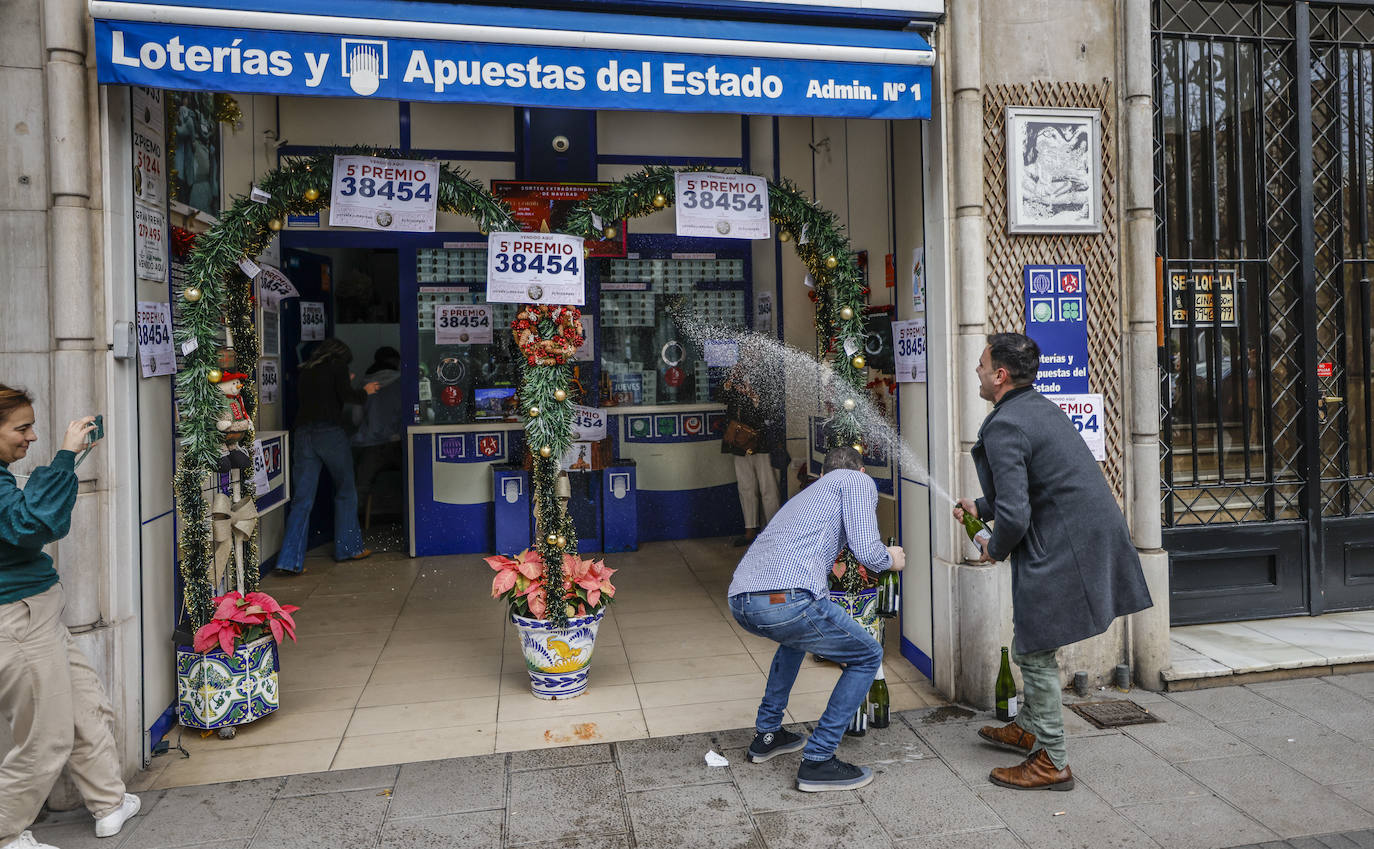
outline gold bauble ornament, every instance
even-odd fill
[[[657,208],[661,208],[665,207],[667,203],[667,199],[665,195],[660,193],[654,195],[652,202],[653,206]]]
[[[546,458],[551,457],[553,451],[551,446],[545,445],[540,448],[539,450],[540,456]]]
[[[223,378],[223,373],[218,369],[212,369],[207,372],[207,381],[213,384],[217,384],[221,382]]]
[[[618,231],[616,227],[609,225],[603,228],[603,234],[606,239],[613,239],[617,237]]]
[[[528,415],[533,418],[538,417],[541,413],[541,409],[537,406],[531,406],[528,410]]]
[[[183,292],[183,297],[187,302],[194,303],[199,301],[202,297],[203,293],[201,289],[194,286],[186,288]]]
[[[584,253],[584,257],[591,257],[592,249],[590,245],[584,245],[583,251]]]
[[[572,617],[576,615],[576,607],[570,603],[565,606],[565,612],[567,616]]]
[[[781,230],[778,235],[779,241],[780,241],[785,243],[791,241],[792,235],[789,231],[785,230]]]
[[[313,188],[310,188],[304,191],[304,198],[308,201],[316,201],[320,195],[319,191]]]
[[[838,264],[838,260],[835,256],[831,255],[826,257],[824,262],[827,269],[832,269],[836,268]]]
[[[854,312],[852,308],[845,306],[839,312],[840,318],[847,321],[854,317]]]
[[[851,411],[855,409],[856,405],[855,399],[848,398],[843,401],[842,407],[847,411]]]
[[[861,454],[864,450],[864,444],[855,442],[851,447],[855,450]]]
[[[860,355],[856,355],[850,360],[853,367],[857,369],[862,369],[865,367],[866,363],[864,356]]]
[[[268,229],[274,232],[280,231],[283,227],[283,223],[281,219],[277,218],[273,218],[268,221]]]
[[[567,539],[562,535],[558,535],[556,538],[556,545],[560,548],[565,548],[567,544]]]
[[[565,390],[561,389],[557,389],[554,393],[554,397],[556,401],[562,402],[567,399],[567,394]]]
[[[551,546],[556,545],[558,538],[557,534],[548,534],[545,538],[546,543]]]

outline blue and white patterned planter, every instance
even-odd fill
[[[852,601],[846,592],[834,590],[829,591],[831,601],[839,605],[882,645],[884,638],[884,619],[878,615],[878,588],[875,587],[858,592]]]
[[[527,618],[512,614],[512,620],[520,634],[522,648],[531,680],[531,687],[534,697],[550,700],[565,700],[582,694],[586,690],[589,667],[600,622],[604,616],[604,608],[595,613],[568,619],[568,628],[557,628],[547,621]]]
[[[206,729],[215,729],[246,724],[270,714],[279,707],[278,675],[279,671],[278,647],[272,637],[268,635],[250,643],[239,645],[231,656],[218,649],[202,654],[188,647],[177,647],[178,720],[183,726]]]

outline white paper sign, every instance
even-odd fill
[[[594,361],[594,339],[595,317],[584,315],[579,318],[583,329],[583,343],[575,350],[572,360],[579,362],[589,362]]]
[[[573,417],[571,427],[573,439],[579,441],[599,441],[607,437],[607,421],[605,413],[602,409],[576,405],[572,405]]]
[[[135,124],[132,130],[133,164],[133,187],[136,200],[160,208],[166,203],[165,152],[161,136]]]
[[[301,341],[319,341],[325,339],[325,326],[326,322],[323,302],[301,301],[300,306],[301,328]]]
[[[136,273],[138,278],[158,282],[168,282],[168,273],[166,223],[164,214],[159,210],[151,209],[140,204],[135,204],[135,247]]]
[[[349,226],[377,230],[423,232],[435,232],[439,167],[436,161],[395,160],[363,156],[335,156],[329,219],[330,226]]]
[[[592,469],[591,462],[593,443],[585,441],[571,443],[569,449],[560,459],[559,464],[561,469],[567,471],[588,471]]]
[[[165,135],[165,122],[162,90],[137,86],[131,89],[131,110],[135,125],[146,129],[153,138],[162,139]]]
[[[238,265],[244,275],[251,280],[259,276],[262,270],[260,266],[251,259],[247,257],[243,257],[238,261]]]
[[[921,313],[926,312],[924,270],[924,247],[913,248],[912,273],[912,304],[914,312]]]
[[[272,404],[277,402],[280,384],[279,369],[277,360],[269,358],[259,359],[258,368],[258,388],[260,401],[265,404]]]
[[[464,345],[491,344],[493,340],[491,307],[484,305],[468,305],[467,304],[435,304],[434,311],[435,343]]]
[[[259,335],[261,349],[260,356],[271,357],[280,356],[280,312],[277,305],[264,303],[261,310],[262,320]]]
[[[583,239],[565,234],[493,232],[488,239],[487,300],[492,303],[525,303],[579,305],[585,304],[585,289]]]
[[[289,278],[278,269],[270,265],[262,265],[260,274],[257,279],[259,296],[265,304],[276,306],[284,298],[298,297],[299,293]]]
[[[760,291],[755,293],[755,328],[763,332],[771,331],[773,327],[773,293]]]
[[[175,370],[175,352],[172,338],[170,304],[160,302],[149,302],[139,301],[136,305],[136,324],[138,337],[141,372],[144,378],[172,374]]]
[[[896,380],[900,383],[912,383],[927,382],[927,366],[926,347],[927,341],[926,322],[924,318],[902,321],[892,321],[892,327]]]
[[[750,175],[708,172],[677,172],[675,180],[676,233],[680,236],[744,239],[769,239],[771,235],[766,180]]]
[[[1077,429],[1097,461],[1105,461],[1105,416],[1103,410],[1103,396],[1099,394],[1077,394],[1075,395],[1050,395],[1046,396],[1063,410]]]
[[[252,454],[253,462],[253,483],[255,490],[258,494],[266,493],[269,488],[269,477],[267,472],[265,456],[260,442],[254,439]]]
[[[703,344],[703,357],[708,367],[729,367],[735,365],[739,358],[739,344],[731,340],[705,340]]]

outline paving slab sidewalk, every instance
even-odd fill
[[[828,849],[835,847],[926,849],[1062,849],[1097,847],[1189,849],[1374,849],[1374,673],[1171,694],[1103,692],[1097,698],[1133,698],[1164,722],[1103,731],[1068,713],[1069,753],[1078,788],[1068,793],[1012,791],[988,783],[990,767],[1015,763],[1016,756],[981,744],[975,732],[989,715],[953,706],[899,713],[890,728],[842,742],[840,757],[872,766],[878,776],[871,786],[856,792],[804,794],[793,789],[797,755],[754,766],[743,757],[752,732],[743,729],[177,788],[143,793],[144,811],[114,840],[97,840],[85,812],[50,814],[33,828],[39,839],[65,849],[296,849],[417,849],[422,846],[461,849],[632,849],[637,846],[682,849]],[[707,768],[702,757],[711,748],[730,759],[729,767]]]

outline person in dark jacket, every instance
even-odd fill
[[[357,512],[357,496],[349,437],[343,426],[344,405],[362,403],[380,388],[377,382],[367,382],[360,391],[352,387],[353,375],[347,370],[353,356],[347,345],[338,339],[327,339],[319,344],[301,368],[297,384],[298,406],[292,437],[292,499],[276,568],[284,573],[303,573],[310,513],[314,503],[321,467],[327,468],[335,488],[334,555],[336,560],[363,559],[372,553],[364,547]]]
[[[984,495],[976,501],[961,497],[953,512],[959,522],[967,512],[991,522],[991,537],[982,544],[981,562],[992,563],[1011,558],[1014,636],[1012,654],[1023,676],[1024,704],[1015,721],[1004,726],[984,726],[978,733],[987,742],[1028,755],[1019,766],[992,769],[989,780],[1001,786],[1029,790],[1071,790],[1074,784],[1065,749],[1057,648],[1103,633],[1115,618],[1149,608],[1152,603],[1126,521],[1092,453],[1061,408],[1033,388],[1041,354],[1035,342],[1022,334],[992,334],[977,367],[981,397],[996,404],[983,423],[971,454]]]
[[[56,569],[42,547],[68,535],[77,495],[76,453],[86,447],[87,435],[95,428],[91,415],[70,423],[51,464],[35,468],[22,489],[8,467],[27,456],[30,444],[37,440],[32,398],[24,392],[0,384],[0,716],[9,724],[14,744],[0,763],[0,849],[54,849],[38,842],[27,829],[37,815],[65,765],[95,820],[96,837],[114,836],[140,808],[139,797],[126,793],[111,727],[114,715],[91,664],[74,642],[61,617],[66,602]]]
[[[379,385],[379,391],[368,398],[362,412],[358,428],[351,439],[355,454],[355,474],[358,501],[365,505],[379,474],[384,471],[402,469],[402,438],[404,430],[404,413],[400,379],[400,354],[394,347],[384,346],[376,351],[373,363],[364,374],[366,379]]]
[[[750,369],[762,369],[766,351],[749,351],[741,345],[740,359],[729,371],[723,383],[720,399],[726,406],[726,418],[752,429],[758,436],[751,446],[733,445],[723,439],[721,451],[733,455],[739,496],[744,519],[745,534],[733,541],[736,547],[750,544],[757,536],[761,526],[772,519],[780,505],[777,477],[771,463],[771,452],[784,441],[784,419],[781,395],[782,389],[780,372],[776,378],[776,385],[755,386],[763,381],[757,373],[751,374]]]

